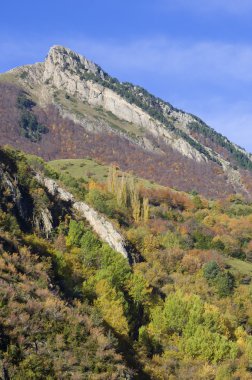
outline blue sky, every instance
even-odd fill
[[[199,116],[211,126],[251,152],[252,152],[252,35],[251,29],[252,9],[252,0],[105,0],[74,0],[70,1],[48,0],[40,1],[22,0],[11,0],[1,3],[0,24],[0,73],[16,66],[43,60],[50,46],[56,44],[62,44],[82,54],[101,65],[107,72],[123,81],[129,81],[140,85],[176,106]]]

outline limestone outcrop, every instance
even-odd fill
[[[36,178],[39,182],[45,186],[49,193],[55,197],[57,197],[62,201],[69,202],[72,207],[81,217],[85,218],[100,238],[102,240],[108,243],[113,249],[121,254],[131,262],[130,254],[127,249],[127,243],[125,240],[110,222],[106,218],[84,202],[76,201],[75,200],[72,194],[60,187],[57,182],[49,178],[44,177],[37,173]]]
[[[80,101],[85,101],[92,106],[96,107],[100,107],[112,113],[120,119],[139,126],[152,135],[157,138],[161,138],[166,143],[179,151],[184,155],[197,161],[202,161],[207,159],[188,143],[184,139],[180,138],[170,131],[161,123],[151,117],[141,109],[135,105],[129,103],[115,92],[97,83],[87,80],[80,79],[87,72],[99,75],[103,79],[104,73],[98,66],[73,52],[60,46],[56,46],[51,48],[44,64],[44,71],[42,81],[45,84],[50,84],[60,90],[63,90],[70,95],[77,97]],[[186,119],[183,114],[177,113],[177,117],[180,123],[187,123],[189,115]]]

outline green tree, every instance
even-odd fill
[[[235,284],[235,280],[233,275],[229,272],[224,272],[226,273],[219,273],[216,278],[215,280],[215,284],[217,289],[217,291],[220,297],[226,297],[230,295],[233,291]]]
[[[128,290],[129,294],[137,305],[141,304],[145,304],[149,302],[151,292],[152,290],[148,282],[145,278],[143,274],[141,272],[137,273],[133,273],[128,283]]]
[[[215,261],[211,261],[207,263],[206,263],[203,268],[203,274],[205,278],[209,281],[214,280],[221,271],[220,267],[218,265]]]
[[[66,244],[68,247],[72,247],[77,246],[75,247],[80,247],[81,243],[81,239],[85,231],[85,228],[83,222],[78,222],[74,220],[70,220],[68,234],[66,238]]]

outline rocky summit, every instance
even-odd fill
[[[141,87],[128,83],[123,83],[107,74],[101,67],[63,46],[52,46],[44,62],[19,67],[0,75],[0,145],[8,144],[27,152],[36,154],[47,160],[66,158],[77,158],[90,157],[106,164],[116,164],[124,171],[131,171],[137,175],[157,182],[162,185],[174,187],[187,191],[197,191],[209,197],[222,197],[236,192],[250,198],[252,187],[252,166],[251,155],[208,126],[197,117],[175,108],[170,104],[154,96]]]

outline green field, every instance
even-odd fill
[[[226,260],[226,263],[231,266],[231,267],[236,273],[238,272],[243,275],[251,275],[252,277],[252,263],[246,262],[238,259],[232,258],[230,258]]]
[[[102,165],[93,160],[87,158],[85,159],[67,159],[55,160],[48,163],[52,168],[64,174],[71,174],[71,176],[77,179],[83,178],[86,180],[92,179],[99,182],[104,182],[107,178],[109,167],[105,165]]]
[[[83,179],[87,181],[93,180],[97,182],[105,182],[107,178],[109,170],[109,166],[107,165],[101,164],[92,159],[88,158],[82,159],[68,159],[54,160],[47,163],[55,170],[63,174],[69,174],[73,177],[77,179]],[[164,187],[153,182],[145,179],[141,179],[137,178],[140,184],[141,184],[145,187],[150,188],[164,188]]]

